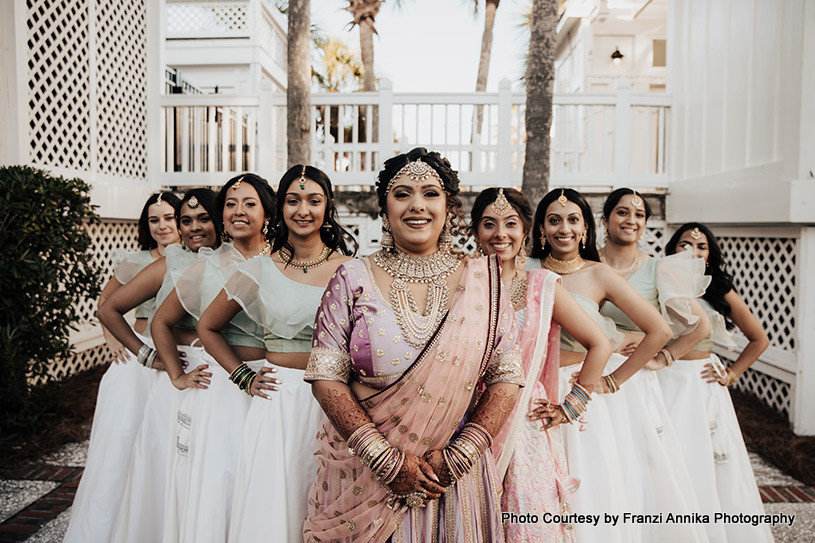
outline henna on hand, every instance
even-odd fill
[[[354,431],[361,426],[372,422],[371,418],[360,405],[349,388],[347,384],[331,381],[317,381],[312,384],[314,394],[327,416],[344,439],[348,439]]]
[[[518,385],[507,383],[498,383],[488,386],[480,398],[470,421],[477,424],[489,432],[490,436],[496,436],[509,416],[513,409],[517,398],[519,388]]]
[[[416,491],[416,483],[419,471],[418,461],[418,457],[408,454],[401,468],[392,482],[388,485],[393,492],[400,495],[404,495]]]
[[[439,479],[439,484],[443,487],[448,487],[453,484],[455,480],[447,465],[441,450],[430,450],[423,455],[423,459],[430,465]]]

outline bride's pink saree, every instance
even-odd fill
[[[450,310],[416,361],[395,383],[360,402],[378,428],[392,444],[405,452],[420,456],[429,450],[443,448],[462,425],[475,401],[480,380],[494,351],[505,344],[502,339],[515,333],[501,333],[515,329],[508,296],[502,296],[497,259],[468,260],[462,286],[453,293]],[[385,542],[393,535],[393,541],[469,541],[502,542],[498,492],[501,484],[495,475],[493,458],[489,451],[468,475],[449,488],[440,500],[432,501],[426,508],[392,510],[386,504],[387,496],[369,469],[350,453],[346,441],[326,419],[318,434],[318,475],[309,495],[309,514],[304,526],[305,541],[360,541]]]

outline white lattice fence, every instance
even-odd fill
[[[245,36],[248,31],[247,13],[249,5],[249,1],[220,1],[216,2],[195,0],[191,1],[172,0],[167,2],[167,33],[169,38],[192,36],[197,37],[207,36],[214,37],[224,37]]]
[[[105,363],[109,360],[105,344],[99,345],[101,332],[94,314],[97,304],[97,299],[83,299],[75,302],[75,311],[80,317],[79,332],[72,334],[71,338],[76,348],[75,355],[68,359],[53,361],[48,372],[48,378],[58,380],[96,365]],[[98,224],[87,227],[92,240],[93,265],[102,270],[103,286],[113,274],[113,268],[110,256],[114,249],[123,249],[129,251],[137,250],[137,224],[132,221],[118,221],[106,220]]]
[[[729,272],[733,274],[735,290],[742,296],[769,336],[772,348],[791,353],[796,352],[796,325],[798,285],[797,266],[798,238],[792,236],[760,237],[745,235],[722,235],[718,238]],[[789,414],[792,391],[792,374],[787,381],[755,369],[750,368],[735,386],[741,390],[754,394],[767,404],[781,412]],[[721,353],[727,358],[731,358],[730,353]]]

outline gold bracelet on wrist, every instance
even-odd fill
[[[735,372],[731,367],[727,367],[725,370],[726,377],[725,386],[730,386],[735,383],[738,378]]]

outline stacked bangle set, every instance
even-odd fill
[[[251,385],[257,375],[257,373],[250,369],[246,363],[241,363],[230,375],[230,380],[250,396],[252,396],[251,391]]]
[[[137,354],[137,359],[140,364],[148,368],[152,368],[154,362],[157,355],[157,351],[145,344],[139,350]]]
[[[620,388],[620,387],[611,373],[604,376],[603,375],[603,379],[610,393],[616,393]]]
[[[352,433],[348,440],[349,452],[359,457],[361,462],[371,470],[382,485],[388,485],[393,481],[403,465],[405,458],[405,453],[392,446],[376,428],[372,422],[360,427]]]
[[[466,475],[483,454],[485,450],[491,446],[493,441],[492,437],[487,430],[477,424],[471,422],[464,425],[458,436],[442,451],[444,459],[454,478],[458,480]]]
[[[566,416],[569,423],[571,424],[580,419],[580,416],[586,411],[588,402],[590,401],[590,394],[583,386],[576,382],[561,404],[563,411]]]

